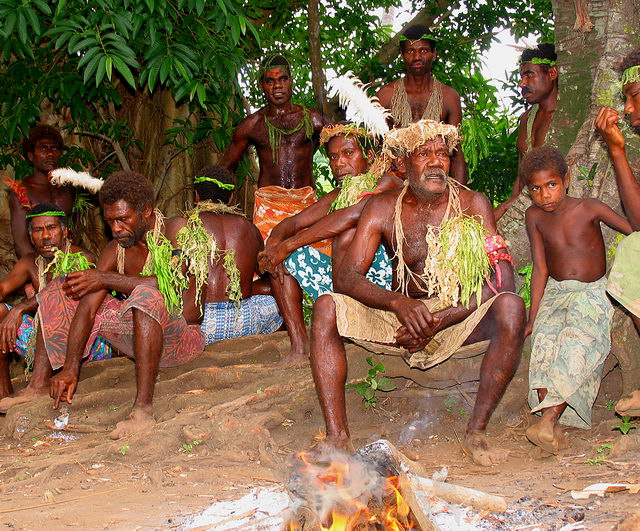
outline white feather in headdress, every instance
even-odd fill
[[[57,186],[71,185],[84,188],[92,193],[97,193],[105,182],[101,179],[92,177],[88,172],[78,172],[70,168],[59,168],[51,171],[51,183]]]
[[[388,110],[381,105],[377,97],[369,97],[366,93],[367,86],[362,83],[351,71],[344,75],[336,78],[329,82],[329,97],[338,96],[340,106],[346,109],[346,118],[357,125],[361,125],[373,136],[382,136],[389,130],[387,119],[390,115]]]

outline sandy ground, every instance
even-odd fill
[[[107,432],[129,412],[135,390],[133,363],[123,357],[85,366],[75,401],[68,409],[72,431],[54,432],[49,426],[58,415],[48,398],[15,408],[0,420],[0,526],[7,529],[173,529],[217,500],[237,498],[254,486],[277,484],[288,477],[293,453],[305,449],[322,433],[323,424],[309,368],[277,367],[277,360],[289,348],[285,333],[217,343],[203,357],[183,367],[161,370],[154,405],[158,423],[152,431],[113,442]],[[509,450],[508,462],[492,468],[477,467],[463,452],[457,438],[463,434],[474,397],[477,361],[452,361],[426,376],[418,372],[417,383],[399,376],[396,391],[381,393],[378,407],[365,409],[361,397],[351,390],[347,392],[352,435],[356,446],[381,438],[388,438],[408,455],[435,472],[446,465],[452,482],[504,496],[510,505],[523,511],[523,525],[538,522],[543,529],[557,529],[575,520],[582,520],[587,529],[612,529],[628,515],[640,510],[640,495],[622,492],[578,502],[572,499],[568,491],[601,482],[640,482],[640,436],[634,433],[624,436],[610,428],[617,422],[610,405],[620,393],[620,376],[617,368],[606,375],[594,412],[594,428],[590,431],[566,430],[574,445],[557,456],[542,456],[523,436],[530,421],[526,405],[526,358],[489,426],[491,442]],[[348,348],[351,382],[366,376],[366,352],[352,344]],[[389,377],[410,374],[400,358],[383,358]],[[25,385],[17,378],[16,387]]]

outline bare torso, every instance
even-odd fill
[[[314,186],[312,174],[312,160],[313,154],[318,145],[319,133],[327,121],[317,109],[307,108],[313,132],[312,137],[308,138],[305,126],[290,135],[280,135],[279,149],[273,150],[269,140],[268,130],[265,120],[281,130],[289,131],[297,127],[304,118],[305,112],[301,106],[293,105],[287,112],[272,113],[269,106],[263,108],[243,120],[234,131],[232,142],[221,158],[219,164],[231,170],[235,169],[240,159],[249,145],[256,147],[260,168],[258,187],[275,185],[287,188],[299,188],[307,186]]]
[[[595,211],[591,208],[593,201],[589,199],[582,199],[567,197],[564,202],[564,208],[551,212],[545,212],[535,206],[530,207],[527,213],[543,238],[545,258],[549,275],[556,280],[563,280],[572,279],[584,282],[592,282],[604,276],[606,268],[605,248],[600,225],[600,220]]]
[[[531,149],[539,146],[544,145],[548,131],[549,131],[555,110],[546,110],[539,106],[532,125],[530,144],[528,138],[528,124],[531,108],[526,111],[520,118],[517,143],[517,150],[521,156]]]

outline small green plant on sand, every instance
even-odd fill
[[[605,455],[600,455],[593,458],[590,458],[586,460],[587,463],[594,466],[598,466],[604,464],[606,457]]]
[[[454,408],[458,402],[457,398],[456,398],[452,396],[447,396],[443,401],[447,411],[451,413],[452,413]]]
[[[612,445],[607,443],[603,444],[596,450],[598,454],[599,453],[603,453],[607,451],[612,449]]]
[[[615,402],[614,400],[608,400],[605,404],[606,409],[610,411],[612,411],[614,410]]]
[[[397,388],[396,384],[389,378],[377,375],[385,372],[385,367],[381,362],[374,365],[372,357],[367,357],[366,360],[371,368],[364,380],[356,383],[346,385],[346,388],[353,389],[362,396],[365,408],[375,407],[377,403],[376,391],[380,391],[387,392],[392,391]]]
[[[187,454],[191,453],[194,447],[200,445],[204,441],[200,440],[195,440],[190,443],[186,443],[182,445],[180,451],[181,451]]]
[[[119,453],[123,456],[125,456],[130,449],[130,445],[128,444],[123,444],[119,449]]]
[[[612,426],[612,430],[619,430],[623,435],[627,435],[630,430],[637,428],[636,424],[630,421],[631,416],[621,416],[617,415],[622,419],[620,423]]]

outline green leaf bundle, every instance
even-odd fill
[[[90,269],[95,267],[95,264],[89,262],[84,253],[80,251],[75,253],[67,252],[56,249],[52,260],[44,271],[45,274],[51,271],[52,278],[56,278],[62,275],[73,272]]]
[[[357,203],[361,194],[371,191],[376,187],[378,180],[376,176],[370,173],[367,173],[356,176],[346,176],[341,184],[341,190],[336,198],[330,206],[329,213],[344,208],[351,206]]]

